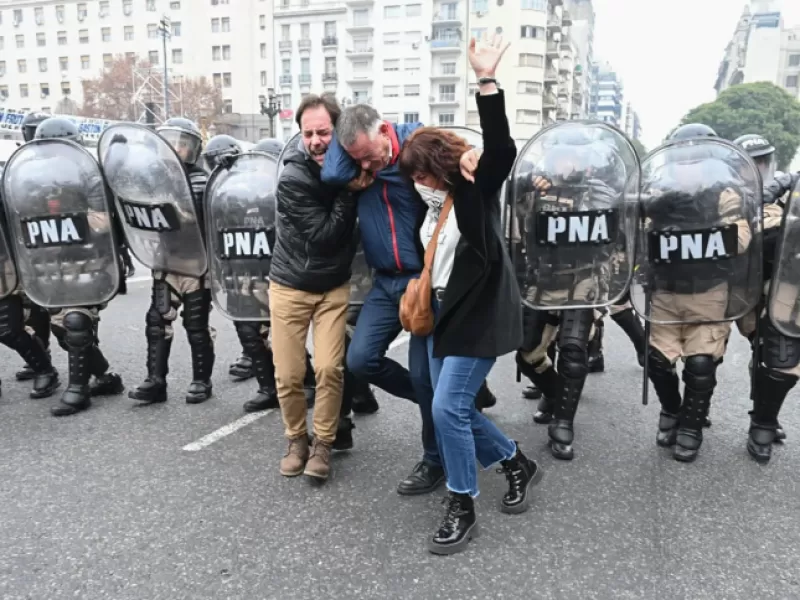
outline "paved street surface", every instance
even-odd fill
[[[0,423],[0,599],[80,600],[324,599],[567,599],[800,599],[799,511],[800,427],[794,393],[782,420],[790,437],[766,468],[753,463],[744,449],[748,419],[747,352],[737,336],[719,374],[720,384],[701,456],[694,465],[679,464],[654,444],[658,405],[640,406],[640,372],[631,345],[612,321],[607,322],[606,373],[590,376],[577,420],[576,459],[571,463],[556,462],[545,449],[546,428],[532,424],[533,403],[522,399],[511,358],[500,360],[489,381],[500,400],[490,415],[542,463],[546,473],[530,512],[515,517],[501,514],[497,506],[505,481],[493,471],[482,473],[478,507],[482,534],[465,553],[452,557],[433,557],[424,544],[441,517],[441,493],[409,499],[398,496],[394,489],[420,455],[418,417],[412,404],[380,394],[381,410],[375,415],[356,419],[356,449],[335,456],[335,476],[322,488],[278,475],[278,461],[284,450],[280,417],[275,411],[242,423],[242,404],[255,389],[255,382],[232,383],[226,369],[240,352],[232,324],[214,313],[218,352],[214,399],[200,406],[187,406],[182,397],[192,375],[185,333],[178,324],[170,374],[170,402],[138,409],[126,396],[98,400],[91,411],[72,418],[54,419],[47,412],[55,400],[28,400],[29,383],[19,384],[12,377],[21,361],[4,348]],[[137,282],[102,315],[101,345],[129,387],[144,377],[144,316],[150,291],[146,282]],[[55,346],[57,366],[64,373],[66,356]],[[402,358],[407,347],[400,344],[391,353]]]

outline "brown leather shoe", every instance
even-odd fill
[[[287,452],[282,459],[280,463],[280,474],[287,477],[294,477],[303,474],[306,463],[309,459],[309,445],[308,436],[304,436],[289,441]]]
[[[319,441],[315,437],[310,456],[305,466],[304,475],[320,481],[325,481],[328,477],[330,473],[330,460],[332,447],[331,444]]]

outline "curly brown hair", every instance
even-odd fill
[[[416,174],[429,174],[444,183],[451,188],[460,176],[460,160],[462,155],[472,147],[464,139],[451,131],[432,127],[421,127],[413,132],[405,142],[399,157],[399,169],[408,176],[412,177]]]

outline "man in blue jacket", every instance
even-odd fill
[[[398,314],[400,300],[409,280],[418,276],[423,266],[423,252],[418,233],[426,208],[410,181],[401,174],[397,163],[402,145],[407,137],[423,124],[417,123],[396,125],[382,120],[373,106],[361,104],[345,109],[337,122],[336,135],[328,150],[322,170],[322,182],[343,186],[360,176],[365,183],[358,199],[358,219],[367,263],[375,270],[373,286],[365,300],[347,355],[347,366],[357,376],[393,395],[418,403],[422,419],[423,460],[416,465],[410,475],[398,485],[398,494],[415,495],[431,492],[444,481],[444,473],[436,442],[431,411],[433,392],[430,381],[425,339],[412,336],[409,343],[409,370],[385,356],[390,344],[402,330]],[[477,401],[479,408],[493,405],[494,399],[485,384]]]

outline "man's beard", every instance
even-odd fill
[[[320,158],[324,156],[327,151],[328,147],[327,145],[321,145],[309,147],[309,153],[312,157],[316,158]]]

